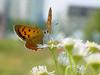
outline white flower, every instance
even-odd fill
[[[100,52],[100,45],[99,45],[96,43],[87,41],[86,44],[88,51],[92,52],[90,53],[95,53]]]
[[[73,45],[74,44],[74,40],[71,38],[65,38],[63,39],[62,39],[60,43],[62,47],[66,45]]]
[[[87,46],[81,41],[83,40],[74,40],[75,42],[73,50],[73,55],[83,56],[87,56],[88,54]]]
[[[88,65],[89,64],[96,63],[100,63],[100,53],[96,53],[94,54],[93,54],[85,58],[85,59]]]
[[[51,40],[48,42],[49,48],[50,48],[53,49],[51,48],[57,47],[57,42],[53,40]]]
[[[65,66],[69,65],[69,61],[67,55],[66,56],[65,52],[61,52],[58,57],[58,63],[64,66]]]
[[[51,49],[55,47],[59,47],[59,45],[57,41],[51,40],[50,41],[49,40],[47,44],[42,44],[44,45],[40,44],[36,44],[38,45],[38,48],[51,48]]]
[[[39,49],[44,48],[48,48],[48,45],[46,44],[41,45],[43,44],[37,44],[38,48],[41,48]]]
[[[54,75],[54,70],[53,72],[49,72],[47,71],[47,67],[45,66],[35,66],[37,67],[33,67],[31,72],[32,72],[33,75]]]

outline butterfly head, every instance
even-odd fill
[[[44,31],[43,43],[47,43],[51,38],[51,34],[47,31],[49,30],[44,30],[43,33]]]

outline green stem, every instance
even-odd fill
[[[67,52],[69,59],[70,65],[70,69],[71,75],[73,75],[73,65],[71,60],[71,56],[69,52]]]
[[[68,67],[66,67],[65,71],[66,69],[66,75],[68,74]]]
[[[93,70],[93,75],[97,75],[96,71],[95,70],[94,68]]]
[[[63,67],[62,70],[62,72],[63,70],[62,75],[65,75],[65,67]]]
[[[76,64],[72,55],[71,53],[70,55],[72,63],[73,61],[74,69],[74,75],[77,75],[77,64]]]
[[[88,66],[88,64],[86,64],[84,72],[82,72],[82,75],[85,75],[85,71],[87,70]]]
[[[71,53],[72,52],[68,52],[72,50],[69,50],[65,49],[66,55],[68,55],[69,60],[70,64],[70,67],[71,75],[77,75],[76,68],[76,64]],[[74,64],[74,68],[73,66]]]
[[[51,48],[53,49],[49,49],[52,55],[54,61],[56,68],[55,66],[57,73],[57,75],[59,74],[58,66],[56,58],[56,57],[55,53],[56,55],[55,50],[56,52],[55,48]]]

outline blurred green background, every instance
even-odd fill
[[[48,50],[39,51],[35,52],[27,49],[25,48],[23,43],[20,41],[16,35],[13,30],[13,25],[20,24],[24,24],[37,25],[41,28],[44,28],[47,18],[48,11],[49,7],[51,7],[53,11],[53,23],[54,33],[57,34],[64,34],[64,36],[62,35],[59,36],[66,37],[73,37],[87,41],[86,40],[94,41],[98,43],[100,43],[100,2],[92,0],[90,1],[84,0],[86,1],[79,0],[81,1],[75,0],[60,0],[51,1],[43,0],[0,0],[0,75],[31,75],[30,71],[33,66],[38,65],[44,65],[46,64],[49,69],[49,71],[53,71],[51,70],[54,69],[53,64],[50,53]]]

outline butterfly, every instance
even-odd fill
[[[46,32],[43,32],[45,31],[36,26],[20,25],[16,25],[15,24],[14,29],[16,33],[21,39],[25,41],[25,47],[29,49],[31,49],[37,51],[38,47],[37,44],[43,44],[43,39]],[[47,33],[51,33],[52,27],[51,28],[52,20],[52,9],[50,8],[48,13],[48,17],[46,25],[46,29]]]

